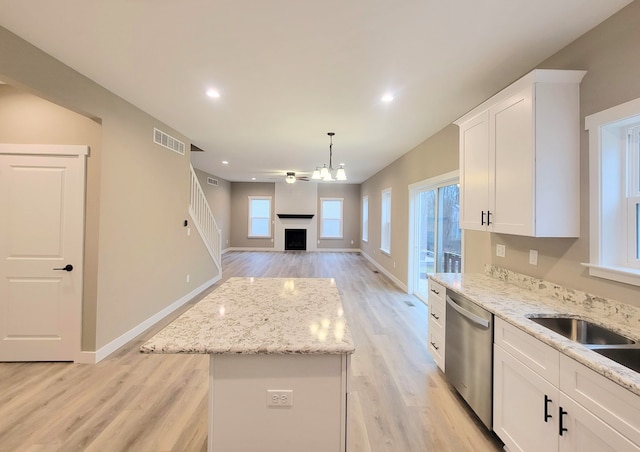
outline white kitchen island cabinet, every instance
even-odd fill
[[[579,85],[585,71],[549,70],[537,69],[500,92],[455,122],[460,127],[460,228],[537,237],[579,237],[579,231]]]
[[[355,349],[334,279],[308,278],[231,278],[143,345],[140,350],[145,353],[197,353],[210,355],[209,390],[209,425],[208,448],[210,452],[242,452],[252,450],[270,452],[303,451],[320,452],[331,451],[342,452],[346,451],[348,390],[350,358]]]

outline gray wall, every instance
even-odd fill
[[[361,208],[360,193],[360,185],[348,184],[318,183],[318,191],[317,222],[318,231],[321,231],[320,218],[321,207],[320,202],[320,198],[343,198],[343,239],[323,239],[319,238],[319,243],[317,247],[323,249],[358,249],[360,240],[360,229],[361,225],[360,212]]]
[[[248,238],[248,196],[272,196],[272,217],[275,222],[275,183],[241,182],[231,182],[231,214],[230,223],[232,228],[230,233],[231,247],[236,248],[274,248],[274,242],[270,239]],[[360,240],[360,185],[352,184],[338,184],[318,183],[318,192],[317,209],[318,215],[314,218],[318,223],[318,232],[320,227],[319,223],[320,197],[329,197],[344,198],[344,214],[343,239],[319,239],[318,248],[329,249],[358,249]]]
[[[273,240],[275,211],[275,183],[241,182],[231,182],[231,217],[230,224],[233,226],[230,234],[231,247],[264,248],[274,248]],[[252,238],[248,237],[248,196],[271,196],[272,239]]]
[[[581,209],[581,230],[579,239],[533,239],[514,236],[493,234],[491,238],[493,250],[498,242],[507,246],[506,258],[497,258],[493,252],[486,259],[496,265],[599,295],[609,297],[640,306],[640,288],[589,276],[586,268],[579,264],[589,261],[589,212],[588,135],[584,128],[584,117],[611,107],[640,97],[640,21],[640,0],[631,4],[539,65],[540,68],[572,69],[584,69],[588,71],[581,84],[581,168],[581,195],[579,200]],[[538,249],[538,266],[528,265],[529,249]]]
[[[369,196],[369,239],[367,243],[361,241],[361,249],[385,269],[403,283],[407,284],[408,265],[409,197],[409,185],[446,173],[457,170],[459,166],[458,143],[458,126],[450,125],[434,135],[363,183],[361,189],[361,196]],[[465,234],[465,247],[464,251],[466,271],[481,271],[489,248],[489,238],[486,234],[470,232]],[[381,191],[389,187],[392,189],[391,222],[391,254],[387,255],[380,252]]]
[[[221,231],[222,251],[230,247],[231,217],[231,183],[214,175],[209,174],[196,168],[194,168],[199,181],[214,216],[217,224]],[[208,176],[218,180],[218,186],[209,185],[207,181]]]
[[[640,306],[639,288],[588,276],[586,269],[580,264],[589,260],[588,134],[583,130],[585,116],[636,98],[640,97],[640,60],[637,55],[640,44],[640,1],[637,0],[536,67],[542,68],[567,69],[584,69],[588,71],[581,85],[581,199],[581,233],[579,239],[539,239],[471,231],[465,232],[465,245],[464,254],[466,271],[481,271],[483,263],[489,263],[518,272],[549,280],[570,287]],[[362,195],[369,194],[370,243],[361,245],[362,249],[401,281],[407,283],[408,185],[419,180],[458,169],[458,127],[450,125],[362,184]],[[379,253],[380,237],[380,190],[392,186],[392,230],[391,257]],[[494,251],[497,243],[506,244],[507,250],[505,259],[496,257]],[[529,248],[538,250],[538,266],[528,265]]]
[[[152,117],[6,30],[0,27],[0,79],[27,92],[82,115],[101,125],[98,132],[93,124],[83,125],[75,134],[65,136],[50,128],[61,122],[78,120],[57,109],[48,109],[52,117],[49,123],[41,123],[18,138],[21,142],[42,143],[59,143],[85,135],[91,148],[87,178],[87,212],[85,253],[87,257],[86,285],[82,331],[82,349],[88,351],[98,350],[213,278],[218,273],[198,234],[187,235],[182,223],[188,218],[189,190],[189,153],[180,155],[154,144],[152,140],[154,127],[159,128],[190,145],[188,138]],[[18,110],[14,113],[29,122],[30,110]],[[0,136],[0,141],[17,141],[8,135]],[[190,283],[185,282],[189,273]]]
[[[86,212],[84,263],[84,274],[82,316],[82,342],[84,350],[94,350],[95,344],[97,305],[98,239],[100,212],[99,206],[100,192],[100,150],[102,129],[100,123],[47,101],[21,89],[8,85],[0,85],[0,142],[26,144],[31,143],[90,145],[90,152],[87,161]]]

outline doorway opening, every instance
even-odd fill
[[[462,235],[459,226],[459,180],[458,171],[410,185],[410,215],[409,284],[410,292],[426,302],[428,295],[428,275],[434,273],[462,273]]]

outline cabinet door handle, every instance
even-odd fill
[[[490,225],[491,223],[490,218],[491,212],[489,211],[487,211],[487,225]]]
[[[548,419],[552,418],[552,415],[550,413],[549,415],[548,404],[553,401],[546,395],[545,394],[544,409],[544,422],[547,423],[548,421]]]
[[[437,295],[439,295],[440,292],[438,290],[434,289],[430,289],[431,291]]]
[[[431,313],[431,315],[434,319],[439,320],[440,317],[436,315],[433,313]]]
[[[439,350],[439,347],[437,346],[436,345],[434,342],[430,342],[430,343],[433,347],[435,350]]]
[[[563,416],[569,413],[566,411],[564,411],[562,407],[559,407],[559,435],[563,437],[563,432],[567,432],[569,430],[563,426]]]
[[[483,211],[481,211],[481,225],[484,225],[484,220],[485,212]]]

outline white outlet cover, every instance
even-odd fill
[[[506,253],[506,249],[505,245],[501,244],[497,244],[496,247],[496,256],[501,257],[505,257]]]
[[[537,266],[538,260],[538,251],[536,250],[529,250],[529,264],[536,266]]]
[[[267,397],[266,402],[268,407],[293,407],[293,390],[267,390]]]

